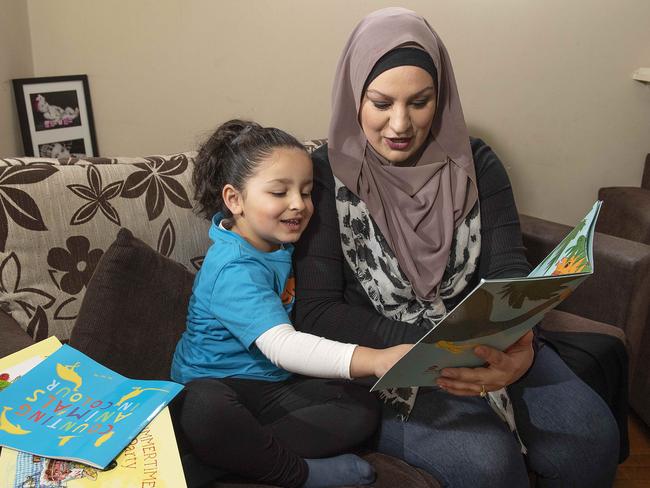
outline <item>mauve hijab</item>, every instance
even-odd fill
[[[345,186],[362,200],[395,254],[401,269],[408,278],[418,298],[431,301],[437,299],[439,287],[449,257],[454,231],[477,202],[478,194],[473,159],[467,130],[448,53],[442,42],[424,18],[412,11],[401,8],[386,8],[367,15],[353,31],[344,49],[336,70],[332,96],[332,115],[330,123],[328,153],[333,173]],[[437,105],[429,137],[413,164],[408,166],[394,166],[370,146],[359,122],[359,113],[364,85],[376,62],[386,53],[396,48],[417,44],[430,55],[437,70]]]

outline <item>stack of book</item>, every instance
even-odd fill
[[[185,481],[167,404],[183,387],[171,381],[138,380],[128,379],[101,365],[68,345],[63,345],[53,336],[0,360],[0,445],[5,446],[0,453],[0,486],[13,488],[125,486],[154,487],[186,487]]]

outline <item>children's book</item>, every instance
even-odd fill
[[[7,356],[0,358],[0,392],[9,386],[55,351],[61,347],[61,343],[54,335],[48,338]]]
[[[4,448],[0,454],[0,486],[7,488],[53,488],[101,488],[112,487],[116,488],[129,487],[158,488],[187,488],[168,409],[164,408],[154,419],[136,438],[132,440],[120,455],[103,471],[77,462],[46,458],[32,454]]]
[[[68,345],[64,345],[55,350],[25,350],[3,359],[0,367],[6,386],[0,393],[0,445],[27,452],[40,457],[79,462],[103,470],[143,430],[183,387],[170,381],[128,379],[105,367]],[[21,367],[2,366],[19,355],[23,363]],[[43,341],[34,346],[44,348]],[[21,368],[32,369],[25,373]],[[47,347],[54,347],[49,341]],[[39,356],[46,358],[39,362]]]
[[[376,382],[371,391],[395,387],[432,386],[444,367],[474,367],[483,365],[483,361],[472,352],[477,345],[484,345],[503,350],[515,342],[541,320],[543,316],[570,295],[580,283],[593,273],[593,237],[596,221],[601,204],[598,200],[585,217],[545,259],[526,277],[517,278],[481,280],[479,285],[426,334],[420,339],[416,345]]]

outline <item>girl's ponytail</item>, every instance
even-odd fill
[[[221,125],[200,148],[196,157],[192,178],[195,191],[194,196],[197,203],[197,211],[209,220],[218,211],[228,213],[228,209],[224,204],[222,198],[222,189],[228,183],[233,184],[232,180],[233,167],[237,166],[236,155],[232,147],[234,142],[241,134],[251,131],[253,127],[260,128],[257,123],[234,119]]]
[[[260,161],[271,155],[274,149],[281,147],[293,147],[305,151],[304,146],[292,136],[279,129],[269,127],[265,128],[254,122],[237,119],[233,119],[221,125],[199,149],[196,159],[193,173],[194,197],[197,203],[197,211],[209,220],[217,212],[222,212],[226,218],[232,216],[222,199],[222,188],[229,183],[238,190],[243,190],[246,181],[253,173]]]

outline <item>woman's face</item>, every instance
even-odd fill
[[[363,131],[368,141],[378,154],[395,164],[405,162],[419,150],[428,137],[436,108],[436,92],[433,80],[429,73],[423,69],[415,66],[401,66],[385,71],[370,83],[362,99],[359,117]]]

